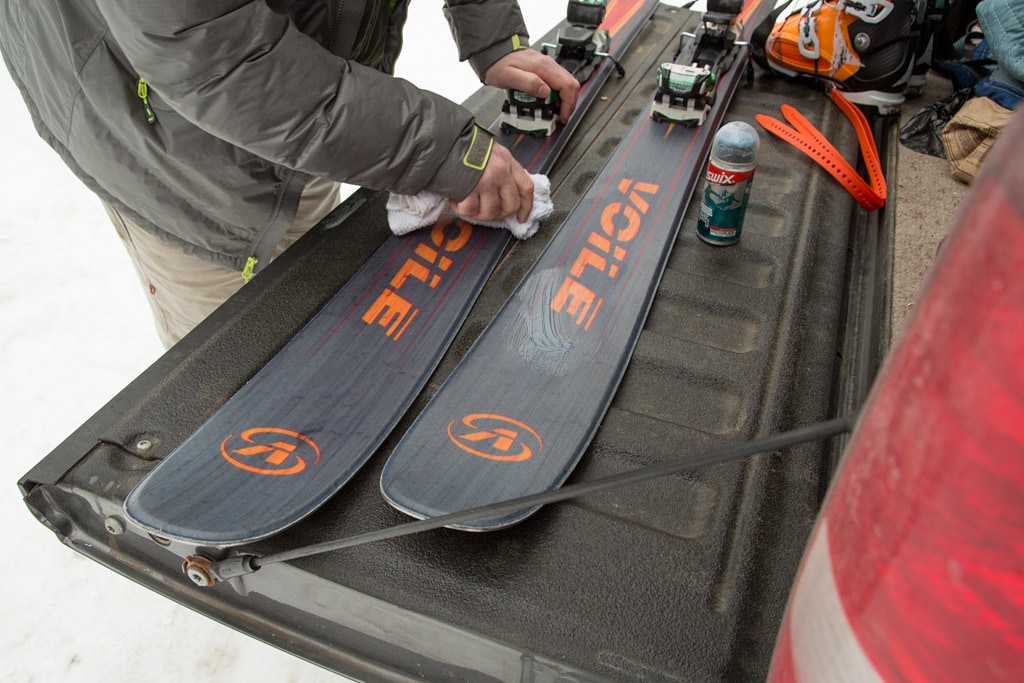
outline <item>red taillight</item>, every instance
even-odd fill
[[[822,511],[797,578],[778,641],[769,680],[826,683],[830,681],[1024,681],[1024,162],[1024,114],[1018,114],[1002,133],[970,195],[913,316],[878,377]]]

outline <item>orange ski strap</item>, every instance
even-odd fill
[[[876,210],[885,204],[887,189],[877,149],[870,125],[862,111],[840,93],[838,89],[832,88],[830,92],[831,99],[850,120],[855,129],[870,181],[870,186],[822,134],[799,111],[788,105],[783,105],[781,109],[784,116],[791,126],[769,116],[758,113],[755,118],[765,129],[798,148],[831,174],[858,202],[866,211]]]

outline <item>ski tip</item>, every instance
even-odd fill
[[[276,533],[277,529],[258,531],[246,530],[243,534],[237,531],[211,530],[199,530],[166,523],[130,506],[126,503],[123,509],[126,520],[132,525],[141,530],[162,545],[168,545],[173,542],[196,546],[222,548],[237,546],[262,540]]]
[[[382,482],[381,487],[381,493],[387,503],[396,510],[417,520],[435,519],[447,515],[451,515],[467,511],[473,508],[447,509],[441,509],[411,500],[403,495],[398,495]],[[485,532],[502,530],[513,526],[533,515],[541,507],[535,507],[487,518],[456,522],[452,524],[446,524],[444,528],[470,532]]]
[[[261,525],[244,524],[250,516],[232,517],[220,520],[213,516],[192,514],[187,509],[177,515],[167,515],[161,506],[154,507],[151,499],[137,487],[128,496],[121,507],[127,522],[148,535],[163,546],[174,542],[197,546],[220,548],[232,547],[260,541],[281,532],[310,514],[311,509],[283,524],[279,518],[270,523]],[[229,520],[236,520],[233,525]]]

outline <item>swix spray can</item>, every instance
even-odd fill
[[[745,122],[737,121],[725,125],[717,133],[712,144],[706,175],[706,183],[697,223],[697,234],[704,241],[714,245],[731,245],[739,240],[749,197],[760,141],[757,131]]]

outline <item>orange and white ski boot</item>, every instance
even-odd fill
[[[759,43],[753,53],[760,66],[787,76],[808,76],[829,81],[841,90],[848,99],[859,104],[877,106],[881,113],[891,113],[899,108],[914,71],[915,55],[911,38],[917,4],[912,0],[784,0],[754,35],[753,42]]]

